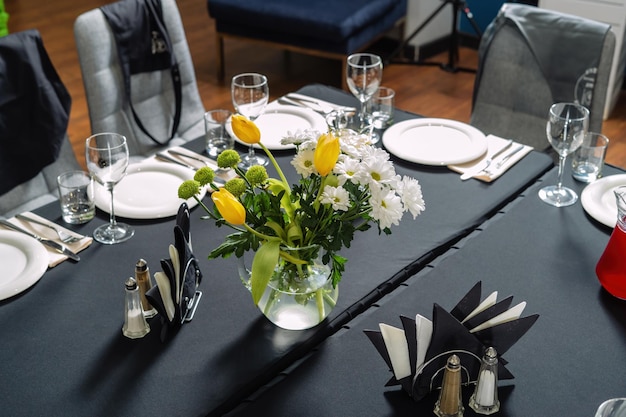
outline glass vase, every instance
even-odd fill
[[[291,330],[302,330],[311,328],[322,322],[330,313],[336,304],[338,297],[338,288],[333,286],[331,276],[331,269],[328,265],[324,265],[321,258],[322,253],[319,246],[309,246],[300,248],[281,247],[281,255],[266,289],[258,304],[259,309],[272,323],[281,328]],[[245,258],[241,256],[238,260],[239,275],[249,290],[250,269],[246,266]],[[308,262],[305,264],[295,264],[285,258],[298,259]]]

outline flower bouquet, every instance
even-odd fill
[[[211,168],[204,167],[197,171],[193,180],[185,181],[179,188],[179,197],[184,199],[195,198],[218,226],[226,225],[236,230],[209,254],[209,259],[234,255],[241,259],[247,251],[255,251],[248,280],[244,280],[251,292],[253,300],[272,321],[270,310],[280,304],[284,307],[287,303],[280,300],[279,293],[295,294],[295,304],[311,307],[318,313],[313,323],[302,328],[311,327],[325,318],[334,305],[337,295],[336,289],[348,260],[338,253],[344,246],[349,247],[355,232],[369,229],[372,223],[377,224],[380,233],[391,234],[391,225],[398,225],[404,213],[408,211],[415,217],[425,208],[420,185],[416,179],[397,175],[387,152],[371,145],[367,136],[343,131],[322,133],[311,131],[299,131],[282,139],[282,143],[295,145],[297,152],[291,163],[300,176],[299,183],[289,184],[281,168],[270,151],[263,145],[258,127],[243,115],[233,115],[231,127],[239,139],[249,144],[258,144],[268,156],[280,178],[270,178],[264,166],[254,166],[244,173],[238,169],[239,155],[234,149],[221,152],[217,161],[219,168],[237,170],[239,177],[230,180],[222,188],[218,188],[213,181],[215,174]],[[215,206],[211,210],[198,197],[200,188],[207,185],[215,191],[210,195]],[[310,276],[316,277],[315,283],[310,283]],[[277,324],[282,327],[293,328],[292,326]]]

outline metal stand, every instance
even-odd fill
[[[418,28],[395,49],[387,60],[392,63],[419,65],[435,65],[439,66],[444,70],[450,72],[456,72],[460,71],[469,72],[475,72],[476,70],[456,66],[459,56],[458,48],[459,44],[458,17],[460,11],[462,11],[470,23],[475,32],[480,36],[482,36],[481,30],[475,21],[472,13],[464,0],[443,0],[443,2]],[[394,58],[401,53],[412,39],[421,32],[422,29],[442,11],[444,7],[450,3],[453,8],[453,14],[452,31],[450,37],[450,41],[448,53],[448,63],[443,63],[416,61],[394,61]]]

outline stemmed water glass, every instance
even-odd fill
[[[111,194],[110,213],[110,222],[100,226],[94,230],[93,236],[96,241],[105,244],[114,244],[123,242],[131,238],[135,230],[126,224],[116,222],[114,208],[113,188],[125,175],[129,161],[129,153],[125,136],[114,133],[99,133],[86,138],[86,159],[87,167],[92,177]]]
[[[267,76],[256,73],[243,73],[233,77],[231,84],[231,93],[233,106],[238,113],[252,120],[257,119],[263,112],[269,100],[269,90]],[[245,170],[255,165],[267,165],[268,159],[264,156],[255,154],[255,150],[253,145],[249,145],[248,155],[243,156],[240,167]]]
[[[589,111],[584,107],[576,103],[556,103],[551,106],[549,113],[549,118],[546,128],[547,138],[553,148],[559,156],[558,181],[556,185],[547,186],[541,189],[538,194],[541,200],[556,207],[560,207],[572,205],[577,201],[578,197],[575,191],[562,185],[566,157],[578,148],[582,143],[585,133],[588,129],[589,117]]]
[[[359,112],[360,130],[364,128],[368,122],[365,109],[367,101],[371,98],[378,89],[382,79],[383,66],[381,57],[370,53],[357,53],[350,55],[347,59],[346,74],[347,84],[352,94],[359,100],[361,104]]]

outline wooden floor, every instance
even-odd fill
[[[79,161],[84,164],[84,139],[91,134],[87,108],[73,34],[73,22],[79,14],[110,2],[101,0],[60,0],[52,1],[30,0],[5,0],[5,7],[10,15],[9,27],[12,32],[35,28],[40,31],[47,50],[61,78],[66,85],[73,99],[68,131]],[[449,73],[432,66],[396,65],[385,66],[383,84],[392,88],[397,92],[396,107],[430,117],[447,118],[465,122],[469,121],[474,75],[466,72]],[[271,97],[276,98],[307,84],[318,83],[341,86],[341,67],[339,62],[295,54],[287,56],[279,50],[233,40],[226,43],[226,81],[237,73],[251,71],[264,73],[269,77]],[[180,10],[195,68],[198,85],[205,108],[231,108],[229,84],[223,85],[216,79],[215,36],[213,21],[209,18],[205,0],[178,0],[177,4]],[[611,140],[607,157],[609,163],[626,168],[626,91],[623,90],[617,105],[609,119],[605,121],[603,131]],[[462,47],[460,65],[475,68],[477,60],[476,52]],[[432,59],[445,61],[447,56],[443,55]]]

